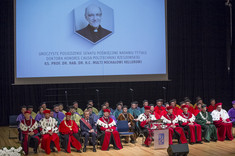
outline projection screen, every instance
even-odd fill
[[[168,81],[168,68],[167,47],[166,0],[15,0],[15,84],[43,84],[66,83],[83,83],[106,82],[155,81]]]

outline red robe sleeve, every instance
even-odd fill
[[[74,120],[72,120],[73,124],[73,125],[72,129],[74,133],[78,133],[79,129],[79,128]]]
[[[146,126],[148,123],[146,120],[144,122],[143,120],[140,124],[141,127],[146,127]]]

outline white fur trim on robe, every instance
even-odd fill
[[[53,133],[58,133],[59,131],[57,127],[57,123],[56,119],[55,119],[51,117],[49,119],[43,118],[39,121],[39,124],[42,129],[41,134],[44,134],[49,133],[47,132],[51,130]]]
[[[190,122],[194,122],[195,121],[195,117],[192,113],[192,117],[188,119],[188,120],[180,115],[178,115],[178,120],[182,122],[187,122],[189,119]]]
[[[147,115],[146,117],[145,113],[143,113],[139,115],[137,119],[138,121],[142,122],[146,120],[147,120]],[[155,116],[151,114],[149,114],[150,120],[156,120]]]
[[[38,125],[36,121],[35,122],[29,129],[25,124],[24,125],[21,121],[20,125],[20,129],[23,131],[27,131],[31,132],[38,128]]]
[[[116,126],[116,124],[114,120],[110,123],[108,124],[104,122],[99,119],[97,121],[97,125],[98,125],[105,128],[109,128],[113,126]]]
[[[170,123],[174,124],[178,123],[178,117],[176,115],[175,118],[171,123],[171,120],[168,119],[163,116],[160,118],[162,119],[164,123],[166,123],[170,124]]]
[[[217,110],[213,110],[211,114],[212,115],[212,119],[213,121],[217,121],[220,120],[220,116],[223,120],[225,120],[229,118],[229,116],[226,110],[222,109],[220,112]]]

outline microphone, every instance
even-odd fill
[[[65,94],[67,94],[67,91],[65,91]]]
[[[166,87],[162,87],[162,89],[166,90]]]
[[[96,88],[96,92],[99,92],[98,88],[97,90]]]
[[[132,88],[128,89],[132,92],[134,91]]]

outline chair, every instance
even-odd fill
[[[11,136],[11,131],[13,128],[17,128],[18,126],[16,119],[17,119],[17,115],[10,115],[9,118],[9,139],[16,139],[19,137],[15,136]]]
[[[81,143],[82,144],[86,143],[85,142],[85,137],[81,135],[80,137]],[[98,139],[96,137],[96,147],[98,150]],[[89,140],[91,140],[93,138],[89,136]],[[88,145],[89,145],[89,144],[88,143]]]
[[[235,135],[235,127],[232,127],[232,133],[234,137]]]
[[[135,133],[132,132],[129,132],[129,130],[128,121],[118,121],[117,124],[117,129],[121,137],[122,136],[129,136]]]

